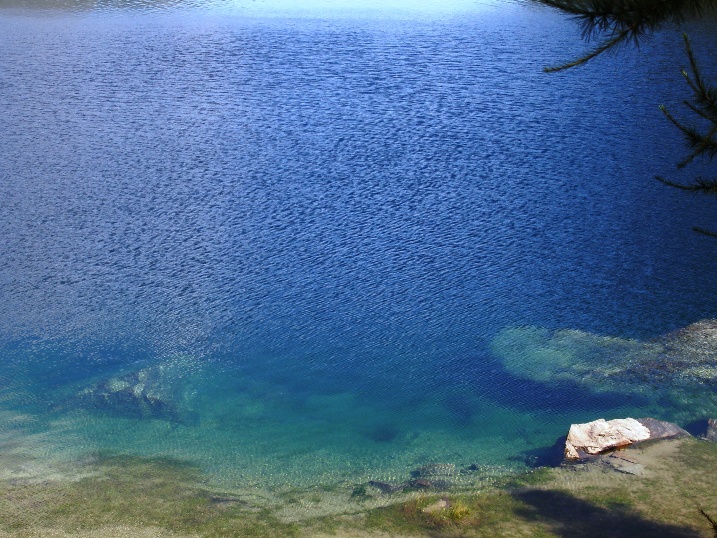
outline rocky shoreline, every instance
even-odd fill
[[[708,521],[699,510],[712,515],[715,501],[710,470],[717,466],[717,444],[686,436],[643,441],[550,468],[511,477],[493,487],[456,491],[436,487],[384,492],[375,487],[369,500],[347,490],[293,492],[292,497],[274,496],[271,508],[254,502],[247,492],[216,492],[207,490],[190,469],[167,462],[121,458],[88,464],[96,471],[79,480],[27,483],[0,482],[0,510],[5,517],[0,522],[0,537],[26,538],[32,536],[74,538],[89,536],[196,537],[213,536],[282,537],[398,537],[425,538],[431,536],[564,536],[567,528],[574,537],[593,537],[596,524],[605,530],[605,536],[628,537],[645,535],[693,538],[713,536]],[[415,470],[410,480],[456,478],[463,470],[447,464],[430,464]],[[34,509],[26,511],[30,500]]]

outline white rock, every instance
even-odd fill
[[[580,452],[591,454],[597,454],[611,448],[624,446],[649,439],[651,435],[649,429],[636,420],[630,418],[607,421],[600,419],[588,423],[571,425],[566,441],[564,454],[567,459],[580,459]]]

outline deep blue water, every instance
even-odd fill
[[[576,57],[583,50],[576,26],[554,13],[516,3],[454,3],[430,10],[399,3],[387,7],[260,4],[73,4],[47,9],[6,2],[0,12],[0,350],[5,410],[33,415],[28,431],[44,436],[42,454],[110,449],[126,453],[183,457],[233,483],[306,483],[398,476],[429,460],[514,467],[522,452],[551,444],[572,422],[629,413],[672,415],[670,405],[640,395],[593,393],[578,385],[530,380],[506,369],[490,343],[505,328],[527,325],[646,340],[717,313],[713,268],[717,242],[690,229],[715,223],[715,200],[669,189],[651,178],[670,174],[687,149],[656,106],[663,102],[677,111],[687,91],[679,71],[686,62],[677,30],[658,35],[639,51],[629,50],[566,73],[546,75],[541,68]],[[180,422],[131,417],[73,407],[71,396],[98,379],[160,364],[176,366],[188,411]],[[690,29],[698,57],[714,57],[717,44],[708,24]],[[13,422],[4,421],[5,437],[15,433]]]

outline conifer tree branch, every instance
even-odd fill
[[[556,72],[572,68],[586,63],[597,56],[621,43],[628,38],[632,29],[629,28],[622,31],[612,38],[606,41],[591,52],[580,58],[571,62],[559,66],[543,68],[545,72],[548,73]]]
[[[659,105],[659,108],[671,123],[672,123],[687,136],[690,137],[690,129],[682,124],[677,120],[674,117],[667,109],[664,105]]]
[[[707,11],[717,6],[717,0],[531,0],[535,2],[556,9],[573,17],[581,24],[583,40],[589,41],[599,35],[606,35],[607,39],[599,46],[582,58],[558,67],[545,69],[550,73],[581,65],[619,44],[631,40],[637,45],[643,37],[653,33],[668,24],[678,24],[691,18],[700,17]]]
[[[699,507],[699,511],[703,517],[707,519],[707,520],[710,524],[714,532],[715,537],[717,537],[717,520],[714,519],[707,514],[704,509],[700,508]],[[714,235],[710,233],[709,235]]]
[[[698,116],[712,124],[704,135],[695,126],[687,126],[675,118],[664,106],[660,106],[661,110],[669,120],[684,134],[689,146],[693,151],[684,159],[677,164],[678,168],[683,168],[700,156],[707,156],[711,161],[717,154],[717,90],[709,86],[704,80],[694,55],[689,38],[686,34],[682,34],[691,68],[692,77],[685,70],[681,70],[683,75],[694,94],[692,103],[685,101],[685,105]]]
[[[717,116],[717,91],[707,85],[702,77],[701,72],[696,61],[689,37],[683,33],[683,38],[691,69],[694,82],[684,69],[682,73],[695,95],[695,102],[699,105],[709,114],[713,116]]]
[[[704,119],[713,123],[717,123],[717,117],[711,115],[707,112],[688,102],[689,101],[684,101],[683,104],[695,113]]]
[[[559,10],[571,16],[582,25],[582,37],[586,42],[599,35],[603,38],[602,42],[585,56],[560,66],[546,68],[545,72],[556,72],[583,65],[603,53],[630,41],[639,46],[642,39],[669,24],[679,24],[691,18],[698,18],[717,7],[717,0],[526,0]],[[665,106],[660,105],[660,109],[674,126],[681,131],[691,151],[676,167],[683,168],[702,155],[711,161],[717,156],[717,86],[712,86],[703,78],[687,34],[682,34],[691,70],[682,70],[682,74],[693,94],[691,99],[683,103],[700,120],[708,122],[707,128],[687,125],[673,116]],[[661,177],[657,177],[663,184],[683,190],[717,195],[717,179],[709,180],[698,177],[690,184],[678,183]],[[694,231],[717,238],[717,233],[695,226]]]
[[[696,178],[694,183],[686,185],[668,180],[660,176],[655,176],[656,179],[666,185],[683,190],[690,191],[699,191],[708,194],[717,194],[717,180],[706,180],[702,178]]]

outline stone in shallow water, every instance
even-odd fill
[[[183,413],[181,407],[186,404],[187,396],[191,391],[187,378],[187,372],[191,372],[191,365],[180,359],[170,362],[152,366],[106,379],[96,383],[79,392],[73,399],[73,404],[83,408],[108,412],[134,418],[149,418],[181,422]]]
[[[660,439],[686,436],[690,436],[689,432],[688,432],[674,423],[663,421],[652,418],[639,418],[638,421],[650,431],[650,439]]]
[[[713,319],[707,319],[698,321],[678,330],[664,336],[661,340],[666,346],[673,347],[683,353],[702,354],[713,356],[717,351],[717,320]]]
[[[550,384],[561,382],[577,383],[586,387],[593,392],[614,390],[615,377],[638,357],[652,356],[662,348],[656,344],[648,344],[635,340],[601,336],[578,330],[566,329],[552,331],[535,327],[517,327],[505,329],[496,336],[491,344],[492,351],[499,357],[505,369],[515,376]]]
[[[717,419],[712,418],[708,420],[707,431],[704,438],[710,441],[717,442]]]
[[[88,408],[112,412],[122,415],[140,418],[155,418],[173,420],[178,419],[178,411],[175,403],[169,394],[148,371],[142,370],[96,383],[78,394],[77,400],[80,405]]]
[[[368,482],[369,485],[377,489],[382,493],[387,494],[392,494],[403,490],[403,484],[395,484],[379,481],[372,481],[374,480]]]

